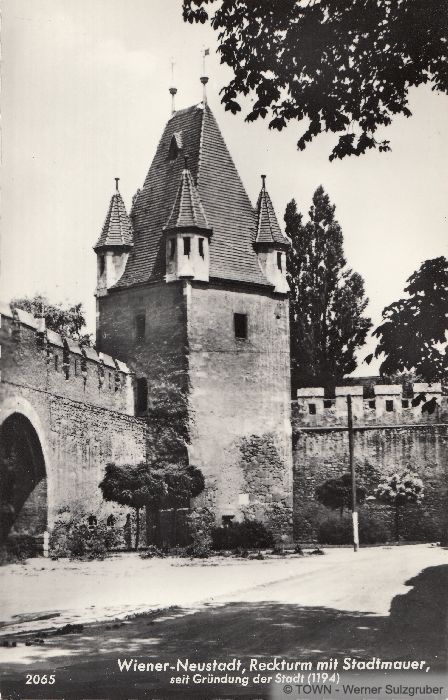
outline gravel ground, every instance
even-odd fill
[[[307,605],[325,605],[341,609],[387,614],[392,596],[406,591],[405,580],[426,566],[448,563],[448,551],[429,545],[414,545],[403,547],[379,547],[362,549],[356,554],[349,548],[326,550],[326,556],[300,556],[272,557],[261,561],[221,557],[204,560],[189,560],[177,558],[155,559],[142,559],[135,553],[119,554],[103,561],[78,562],[31,559],[26,564],[2,567],[0,574],[0,636],[23,631],[59,627],[69,623],[75,624],[117,619],[144,612],[176,606],[186,607],[203,603],[238,600],[256,601],[265,599],[264,586],[270,586],[270,600]],[[369,563],[373,566],[370,575],[365,579]],[[299,575],[301,586],[294,582]],[[340,584],[347,575],[348,580]]]

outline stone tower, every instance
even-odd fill
[[[97,348],[126,362],[136,374],[136,413],[150,416],[152,399],[167,372],[185,392],[189,429],[189,461],[203,470],[208,488],[199,499],[213,508],[218,521],[246,516],[266,521],[276,532],[287,536],[291,535],[292,479],[289,348],[289,316],[286,275],[286,256],[289,243],[280,230],[264,180],[256,208],[252,207],[209,105],[203,103],[174,113],[165,128],[142,189],[135,195],[130,217],[132,231],[120,195],[115,194],[107,217],[112,220],[111,207],[119,209],[121,245],[115,248],[107,225],[95,248],[97,255],[120,256],[122,274],[98,280]]]

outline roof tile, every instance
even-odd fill
[[[124,246],[131,247],[133,243],[132,225],[127,213],[123,200],[119,191],[116,191],[112,196],[105,222],[103,226],[102,232],[94,248],[95,250],[111,246]]]
[[[257,215],[251,204],[215,119],[208,106],[201,104],[174,113],[166,126],[142,189],[135,198],[131,215],[134,233],[134,247],[131,252],[124,273],[114,287],[124,287],[152,280],[163,279],[165,272],[165,250],[162,244],[163,229],[171,218],[179,192],[179,181],[183,178],[184,156],[188,157],[190,176],[203,206],[204,217],[213,232],[210,248],[210,277],[271,286],[262,272],[254,246],[256,235]],[[173,136],[182,133],[181,148],[177,157],[170,159],[169,151]]]
[[[190,171],[185,166],[181,176],[181,181],[171,213],[165,227],[166,230],[184,229],[198,228],[208,230],[210,229],[199,194],[192,179]]]
[[[265,187],[263,175],[263,186],[260,192],[257,205],[258,217],[256,243],[289,245],[289,241],[282,233],[268,192]]]

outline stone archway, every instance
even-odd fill
[[[23,413],[16,411],[9,414],[0,427],[0,540],[4,541],[8,536],[18,534],[28,534],[34,536],[41,536],[47,530],[48,522],[47,472],[44,455],[39,437],[31,421]]]

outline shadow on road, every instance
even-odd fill
[[[157,690],[157,698],[179,697],[210,698],[218,696],[217,687],[170,686],[170,677],[183,673],[118,672],[117,658],[174,662],[187,657],[192,661],[227,660],[237,656],[249,670],[249,658],[259,657],[314,661],[348,656],[366,659],[375,656],[384,659],[425,659],[433,670],[446,668],[447,653],[448,565],[428,568],[406,583],[412,587],[410,591],[393,599],[390,615],[386,617],[319,607],[306,607],[272,602],[207,605],[195,611],[178,609],[142,616],[127,622],[118,629],[108,629],[106,625],[86,627],[82,633],[65,637],[48,636],[44,647],[29,647],[29,663],[11,663],[2,684],[3,693],[25,693],[24,675],[34,669],[40,673],[56,673],[57,683],[52,687],[34,692],[33,697],[69,698],[92,697],[98,698],[153,697],[145,693]],[[265,697],[258,687],[238,688],[238,694],[220,686],[219,697]]]
[[[395,596],[391,603],[390,614],[385,620],[383,646],[389,656],[396,655],[401,648],[401,657],[431,659],[432,666],[444,669],[448,668],[448,565],[428,567],[415,577],[406,581],[406,585],[413,587],[405,594]]]

